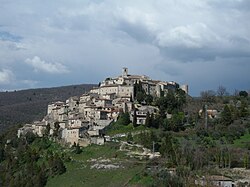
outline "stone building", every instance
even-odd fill
[[[114,78],[107,78],[103,81],[101,83],[99,87],[95,88],[94,88],[89,92],[93,93],[97,93],[100,95],[110,94],[114,94],[118,96],[119,97],[129,97],[134,98],[134,85],[137,83],[141,83],[142,86],[146,94],[159,97],[161,94],[161,92],[166,93],[170,90],[175,90],[179,88],[182,89],[188,94],[188,87],[187,85],[183,85],[181,86],[177,83],[173,81],[168,82],[166,81],[151,80],[148,76],[142,75],[132,75],[128,74],[128,68],[123,68],[122,75],[119,76]]]
[[[33,132],[39,136],[43,136],[47,125],[50,125],[50,136],[52,136],[56,129],[55,124],[59,124],[59,133],[62,141],[70,145],[77,144],[78,143],[83,146],[86,146],[92,143],[99,144],[103,144],[104,140],[102,132],[108,125],[117,120],[120,113],[123,112],[130,112],[132,120],[135,113],[137,117],[137,124],[145,124],[146,117],[147,113],[151,114],[157,112],[158,108],[150,106],[140,106],[138,105],[134,106],[135,84],[140,84],[145,93],[156,97],[168,92],[170,90],[175,90],[179,88],[179,84],[173,81],[169,82],[163,81],[153,80],[144,75],[130,75],[127,68],[123,68],[122,73],[120,76],[112,78],[107,78],[100,83],[99,87],[91,89],[89,93],[82,94],[80,97],[75,96],[69,98],[64,102],[59,101],[49,104],[47,110],[47,114],[41,122],[36,122],[32,124],[27,124],[18,130],[18,137],[28,132]],[[180,87],[188,93],[188,86],[185,85]],[[136,107],[136,113],[133,112]]]

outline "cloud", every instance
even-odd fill
[[[204,86],[213,84],[220,85],[215,81],[220,81],[229,87],[233,88],[239,85],[239,89],[249,87],[247,82],[240,79],[242,74],[247,80],[245,69],[250,67],[245,63],[250,61],[250,23],[248,19],[250,15],[248,9],[250,4],[248,0],[206,0],[202,1],[192,0],[187,1],[181,0],[150,0],[146,1],[140,0],[136,1],[90,0],[83,1],[75,0],[70,1],[64,0],[43,1],[38,0],[35,4],[32,0],[5,1],[1,3],[0,22],[0,68],[7,67],[13,71],[18,80],[30,80],[30,76],[37,81],[36,84],[26,84],[18,82],[24,86],[44,87],[87,82],[97,83],[107,76],[114,76],[120,73],[120,67],[128,66],[130,73],[141,74],[147,74],[156,79],[179,81],[190,84],[191,92],[197,95]],[[199,79],[195,78],[195,74],[199,74]],[[229,77],[232,72],[234,80]],[[47,73],[46,76],[37,72]],[[30,72],[30,67],[35,70]],[[223,81],[220,77],[224,77]]]
[[[33,67],[35,72],[39,72],[39,71],[47,73],[56,74],[68,73],[69,71],[66,66],[62,65],[64,64],[56,63],[48,63],[40,59],[40,57],[36,56],[35,55],[32,59],[28,58],[25,61],[25,62]]]
[[[40,82],[33,80],[21,80],[20,83],[25,85],[29,87],[30,88],[34,87]]]
[[[15,76],[13,71],[9,69],[3,69],[1,70],[0,71],[0,89],[3,90],[19,90],[21,89],[34,88],[39,82],[35,80],[26,79],[28,80],[17,79],[20,77]]]
[[[6,69],[2,69],[1,71],[0,69],[0,83],[1,85],[5,85],[9,84],[15,79],[14,76],[13,72],[10,70]]]
[[[196,49],[197,48],[201,48],[210,44],[211,43],[219,42],[219,37],[214,33],[210,30],[208,28],[206,24],[202,23],[193,23],[195,24],[184,26],[178,26],[169,30],[169,31],[160,33],[156,36],[156,40],[158,43],[160,47],[180,47]]]

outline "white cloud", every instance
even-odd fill
[[[209,44],[218,42],[219,38],[219,37],[208,28],[206,24],[202,23],[193,23],[195,24],[184,26],[179,26],[171,29],[167,32],[162,32],[158,34],[157,39],[159,46],[163,47],[180,46],[190,48],[200,48],[208,45]]]
[[[10,70],[6,69],[2,69],[1,71],[0,69],[0,84],[4,85],[9,84],[15,79],[14,76],[13,72]]]
[[[214,66],[221,62],[221,77],[225,77],[227,69],[235,70],[229,65],[228,57],[240,67],[245,63],[239,58],[244,58],[247,63],[250,59],[250,23],[248,19],[250,14],[248,10],[250,6],[249,0],[223,0],[219,1],[211,0],[198,1],[194,0],[157,0],[139,1],[129,0],[125,1],[101,0],[72,1],[62,0],[45,1],[40,0],[35,3],[31,0],[18,1],[2,1],[0,16],[0,33],[4,34],[4,40],[0,40],[0,67],[11,67],[17,80],[27,80],[31,78],[38,81],[34,86],[38,87],[88,82],[97,83],[105,76],[118,75],[122,66],[127,66],[132,73],[147,74],[156,79],[175,80],[178,75],[178,80],[190,80],[190,75],[186,73],[180,73],[184,65],[191,71],[195,69],[199,60],[199,74],[214,74],[213,69],[203,69],[202,66]],[[33,83],[16,81],[16,85],[21,84],[32,87]],[[225,82],[232,87],[236,85],[227,77]],[[206,85],[213,81],[200,77],[199,82],[206,81]],[[191,88],[202,87],[196,82],[192,82]],[[46,76],[35,72],[46,72]],[[22,39],[14,40],[16,35]],[[27,66],[34,68],[32,72]],[[70,71],[75,73],[62,74]],[[241,82],[238,76],[234,78]],[[235,74],[241,75],[239,70]],[[7,84],[1,87],[7,88]],[[220,78],[219,75],[213,77]]]
[[[49,63],[44,61],[37,56],[34,56],[32,59],[28,58],[24,61],[28,64],[31,65],[34,69],[34,71],[39,72],[39,71],[47,73],[52,73],[50,74],[56,73],[54,74],[68,73],[69,71],[66,66],[62,65],[64,64],[56,63]]]

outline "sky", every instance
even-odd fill
[[[236,90],[250,90],[250,0],[244,0],[130,0],[34,0],[0,0],[0,90],[13,90],[87,83],[97,83],[108,77],[113,77],[121,74],[122,67],[127,67],[130,74],[147,75],[156,80],[175,81],[181,84],[188,84],[190,96],[198,96],[202,90],[216,90],[221,84],[230,92]]]

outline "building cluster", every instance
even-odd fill
[[[140,83],[146,94],[158,97],[161,95],[161,92],[165,92],[179,88],[183,89],[187,94],[188,92],[188,85],[183,85],[181,86],[177,83],[172,81],[170,82],[155,80],[150,79],[148,76],[142,75],[132,75],[128,74],[128,70],[127,68],[123,68],[123,70],[122,75],[114,78],[107,78],[103,81],[100,84],[100,86],[91,90],[91,93],[97,93],[101,95],[112,94],[114,94],[119,97],[130,98],[134,99],[134,86],[136,83]]]
[[[115,78],[107,78],[101,82],[99,86],[82,95],[79,97],[71,97],[65,102],[59,101],[48,105],[47,114],[42,121],[36,122],[32,124],[27,124],[18,130],[18,137],[30,132],[34,133],[41,137],[45,135],[52,136],[56,135],[61,142],[71,145],[78,144],[81,146],[86,146],[90,144],[104,144],[104,129],[119,118],[118,117],[121,112],[129,112],[131,115],[131,119],[133,119],[133,115],[137,114],[137,124],[145,124],[146,116],[147,113],[157,113],[158,108],[151,106],[142,106],[134,104],[135,84],[140,83],[146,94],[151,95],[158,98],[162,93],[179,88],[183,89],[188,94],[188,87],[184,86],[180,87],[176,82],[169,82],[153,80],[146,76],[134,75],[128,75],[128,68],[123,68],[122,75]]]

